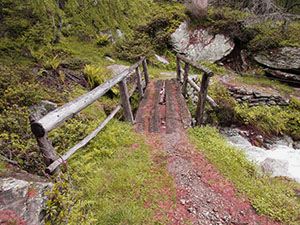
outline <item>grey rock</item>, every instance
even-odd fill
[[[117,28],[116,33],[118,37],[119,38],[123,38],[124,36],[124,35],[120,29],[118,29]]]
[[[278,70],[266,69],[265,71],[271,75],[275,77],[279,78],[283,80],[290,81],[294,81],[299,82],[300,80],[300,75],[298,74],[289,73]],[[300,58],[299,61],[300,63]]]
[[[294,47],[284,47],[279,49],[275,50],[268,51],[267,54],[257,54],[254,58],[257,62],[271,68],[282,70],[295,70],[300,71],[300,48]]]
[[[54,185],[52,183],[42,182],[28,181],[12,178],[2,178],[0,181],[1,185],[0,186],[0,210],[4,211],[6,210],[10,210],[16,213],[16,215],[24,220],[28,224],[36,225],[43,224],[44,213],[43,209],[48,199],[45,193],[46,191],[50,191]]]
[[[105,56],[105,58],[106,60],[111,62],[113,63],[117,62],[115,60],[108,56]]]
[[[129,68],[129,66],[122,65],[116,64],[114,65],[107,66],[107,70],[108,69],[112,71],[114,75],[116,75],[120,73]]]
[[[264,172],[269,174],[273,177],[280,176],[288,176],[288,169],[289,163],[287,160],[283,160],[270,158],[267,158],[260,164]]]
[[[176,52],[184,54],[189,58],[194,61],[200,62],[202,61],[215,62],[230,54],[234,47],[234,42],[230,38],[220,34],[214,35],[209,34],[205,28],[199,28],[193,31],[189,30],[186,22],[182,22],[176,30],[171,36],[171,42]]]
[[[156,54],[155,55],[155,56],[158,62],[164,64],[168,65],[169,63],[170,62],[163,57]]]
[[[57,104],[47,100],[42,100],[40,103],[41,110],[42,110],[47,113],[52,111],[56,109],[57,108]],[[41,113],[43,113],[42,111]]]

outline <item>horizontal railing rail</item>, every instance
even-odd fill
[[[138,88],[139,98],[143,99],[142,75],[139,68],[142,64],[144,77],[146,85],[149,83],[149,77],[146,59],[143,56],[137,63],[113,77],[89,92],[67,103],[44,116],[41,119],[38,112],[30,116],[31,129],[37,140],[40,150],[44,157],[45,162],[47,166],[46,172],[51,173],[56,172],[56,168],[78,150],[85,145],[100,132],[122,107],[123,109],[125,120],[134,124],[134,121],[129,99],[137,87]],[[117,106],[115,110],[90,134],[84,139],[59,158],[57,156],[56,152],[53,147],[51,142],[48,137],[48,132],[54,129],[69,118],[72,117],[104,95],[108,91],[117,84],[119,85],[121,104]],[[128,93],[126,78],[130,76],[134,71],[137,76],[136,82],[130,92]]]

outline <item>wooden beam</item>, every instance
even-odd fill
[[[177,68],[176,66],[177,70],[177,76],[176,77],[179,82],[181,82],[181,67],[180,62],[180,58],[177,54],[176,60]]]
[[[130,104],[128,90],[126,80],[126,78],[119,82],[119,88],[120,92],[121,102],[123,109],[125,120],[126,121],[132,123],[130,124],[134,124],[134,120]]]
[[[208,74],[204,73],[203,77],[202,78],[201,86],[199,96],[196,112],[196,125],[200,127],[203,121],[204,110],[205,106],[205,102],[208,90],[209,83],[210,77]]]
[[[78,150],[84,146],[100,132],[107,124],[116,114],[121,108],[121,105],[118,105],[106,119],[91,133],[81,141],[74,146],[72,148],[59,158],[50,165],[47,167],[46,172],[50,174],[52,174],[58,166],[68,159],[71,156]]]
[[[200,70],[205,73],[209,76],[212,77],[214,75],[212,71],[206,67],[198,64],[194,62],[182,55],[178,54],[175,56],[177,56],[177,60],[178,62],[178,58],[189,64],[194,67]],[[177,74],[178,72],[178,64],[177,66]]]
[[[145,58],[141,58],[143,59],[142,63],[144,75],[146,84],[146,87],[149,83],[149,76],[147,62]]]
[[[91,91],[70,102],[69,102],[53,111],[49,113],[42,118],[37,121],[33,122],[31,125],[32,132],[38,137],[42,137],[48,132],[55,128],[63,122],[91,104],[102,96],[109,90],[114,86],[120,82],[125,78],[143,62],[145,58],[143,56],[140,61],[134,65],[100,85]]]
[[[207,95],[206,99],[213,109],[215,110],[219,108],[218,104],[208,95]],[[200,87],[191,79],[193,78],[188,77],[188,81],[193,88],[197,91],[200,92]]]
[[[143,93],[142,80],[140,69],[139,67],[136,68],[137,82],[139,97],[140,101],[143,97]]]
[[[185,63],[184,74],[183,84],[182,91],[183,96],[186,97],[187,87],[188,78],[189,68],[189,64],[187,63]]]
[[[108,123],[116,114],[121,108],[121,104],[119,104],[103,122],[91,133],[78,143],[74,146],[68,151],[63,155],[52,163],[52,164],[47,167],[46,172],[50,174],[57,171],[56,168],[70,157],[77,151],[81,148],[83,147],[99,133]],[[129,96],[132,96],[137,86],[137,84],[134,84],[134,85],[130,91]]]

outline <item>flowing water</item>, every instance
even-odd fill
[[[244,151],[250,160],[252,160],[263,168],[263,170],[271,174],[272,177],[279,176],[283,176],[291,178],[300,183],[300,150],[294,149],[290,141],[286,141],[286,138],[279,139],[270,145],[270,150],[263,148],[252,146],[250,142],[247,139],[240,135],[241,130],[235,129],[227,128],[223,133],[229,144],[233,145]]]

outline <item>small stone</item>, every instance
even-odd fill
[[[199,171],[197,171],[197,176],[200,177],[202,176],[202,173]]]
[[[216,208],[213,209],[214,212],[218,212],[218,209]]]
[[[186,200],[182,199],[181,198],[180,202],[183,206],[184,205],[186,204]]]
[[[211,200],[209,199],[208,198],[207,203],[211,203]]]
[[[193,213],[193,208],[192,207],[187,209],[189,213]]]
[[[245,214],[245,212],[244,211],[240,211],[240,213],[243,217]]]

